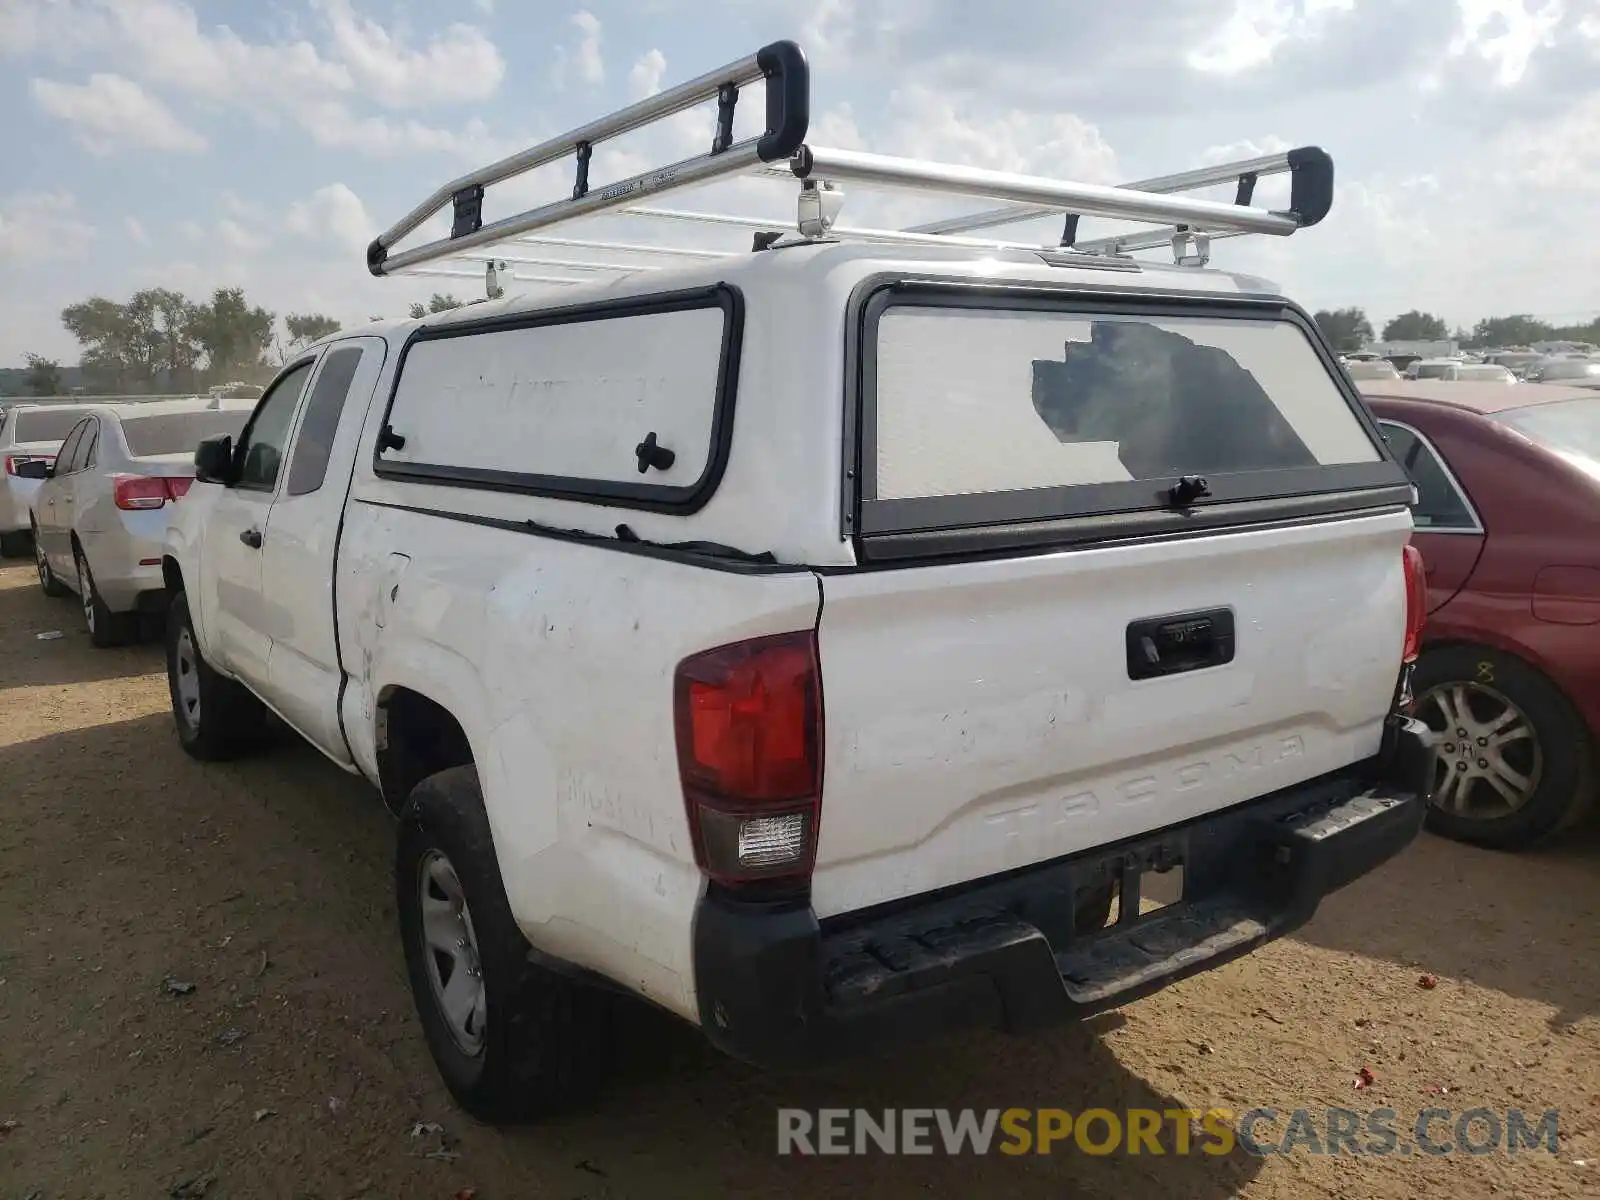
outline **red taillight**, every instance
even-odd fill
[[[45,455],[6,455],[4,459],[4,470],[5,474],[13,477],[17,475],[17,468],[23,464],[34,461],[42,461],[53,464],[55,456]]]
[[[175,501],[186,493],[192,480],[188,478],[152,476],[118,475],[113,477],[114,505],[123,510],[144,510],[161,508],[170,500]]]
[[[1408,544],[1403,548],[1406,590],[1406,612],[1405,635],[1403,647],[1403,662],[1408,664],[1416,661],[1420,653],[1421,637],[1427,613],[1427,590],[1425,565],[1421,553],[1415,546]]]
[[[193,481],[192,477],[167,477],[166,481],[171,497],[175,501],[185,496]]]
[[[814,633],[807,631],[754,639],[710,650],[683,660],[675,675],[674,709],[679,766],[697,862],[708,876],[727,884],[809,876],[813,866],[820,808],[823,723],[819,659]]]

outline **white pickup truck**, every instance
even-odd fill
[[[440,1071],[462,1106],[489,1119],[570,1104],[601,1079],[614,991],[643,997],[696,1024],[727,1053],[776,1067],[978,1022],[1020,1031],[1115,1006],[1245,953],[1307,921],[1322,897],[1398,853],[1418,832],[1433,771],[1425,731],[1404,713],[1424,604],[1420,562],[1409,548],[1411,485],[1310,319],[1259,281],[1195,267],[925,233],[846,237],[806,173],[825,159],[950,182],[957,169],[766,143],[802,180],[800,231],[732,254],[337,335],[305,351],[270,385],[239,439],[208,439],[168,534],[169,672],[178,735],[197,759],[259,746],[269,709],[341,767],[370,779],[400,821],[395,894],[420,1021]],[[1129,215],[1251,222],[1268,210],[963,169],[964,194]],[[454,242],[478,245],[476,218],[457,186]],[[1314,177],[1323,160],[1293,151],[1282,168]],[[388,235],[370,253],[374,272],[389,271]]]

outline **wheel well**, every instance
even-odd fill
[[[387,806],[397,813],[418,782],[439,771],[474,763],[471,746],[461,725],[447,709],[420,693],[405,687],[387,689],[378,704],[377,752],[380,787]]]
[[[181,570],[175,559],[170,556],[163,556],[161,567],[164,585],[169,596],[175,595],[183,590],[183,580]]]

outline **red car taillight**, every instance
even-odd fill
[[[819,657],[814,632],[806,631],[747,640],[691,656],[680,664],[675,675],[674,712],[680,774],[697,863],[710,878],[732,886],[776,879],[808,879],[813,869],[821,798],[823,721]]]
[[[1420,654],[1421,638],[1427,612],[1427,589],[1425,565],[1420,550],[1409,544],[1403,548],[1406,591],[1406,611],[1405,634],[1403,646],[1403,662],[1407,664],[1414,663]]]
[[[161,508],[170,500],[175,501],[185,495],[193,479],[185,477],[118,475],[113,477],[113,496],[116,507],[125,510],[144,510]]]
[[[4,459],[4,471],[6,475],[16,477],[18,468],[23,464],[34,461],[42,461],[53,464],[55,456],[41,455],[6,455]]]

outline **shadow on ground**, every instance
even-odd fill
[[[1560,842],[1539,851],[1511,854],[1477,849],[1425,834],[1396,861],[1329,898],[1298,938],[1311,944],[1381,958],[1439,975],[1468,980],[1510,995],[1536,1000],[1553,1007],[1552,1027],[1565,1027],[1585,1016],[1600,1014],[1600,829],[1593,820]]]
[[[0,571],[0,692],[11,688],[97,682],[164,670],[163,653],[157,628],[152,622],[143,632],[139,643],[97,651],[89,643],[82,612],[75,595],[57,599],[42,595],[30,566],[25,570],[6,560],[8,570]],[[38,634],[60,632],[60,638],[40,642]]]
[[[778,1107],[1172,1109],[1181,1105],[1126,1070],[1088,1027],[1067,1027],[1031,1042],[982,1033],[936,1042],[910,1053],[790,1076],[765,1075],[713,1053],[694,1030],[657,1011],[630,1011],[620,1035],[620,1076],[598,1109],[538,1127],[499,1132],[466,1122],[439,1086],[412,1015],[397,940],[389,867],[393,826],[373,792],[293,741],[260,760],[203,767],[182,755],[166,713],[0,746],[0,973],[7,979],[0,1014],[0,1088],[22,1125],[0,1145],[0,1173],[46,1195],[169,1189],[184,1178],[215,1171],[220,1195],[279,1180],[266,1195],[443,1195],[471,1183],[486,1197],[916,1195],[1105,1196],[1218,1199],[1236,1194],[1263,1165],[1243,1154],[1092,1157],[1066,1144],[1047,1157],[778,1158]],[[425,1117],[459,1130],[459,1161],[424,1161],[413,1152],[406,1130]],[[167,994],[167,977],[196,985],[192,995]]]

